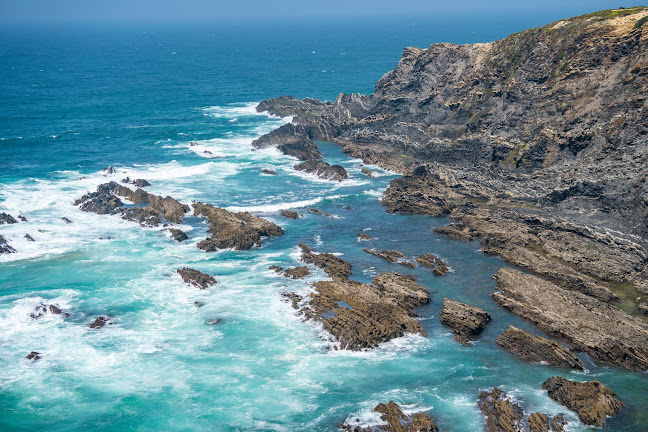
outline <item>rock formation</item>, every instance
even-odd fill
[[[562,377],[554,376],[543,383],[542,388],[548,391],[548,396],[571,410],[576,412],[583,423],[599,427],[603,427],[607,417],[615,416],[622,409],[623,405],[609,388],[598,381],[581,382],[571,381]]]
[[[26,357],[26,359],[33,361],[35,361],[41,359],[40,353],[35,351],[31,351]]]
[[[450,327],[455,335],[455,340],[467,346],[469,341],[476,338],[480,334],[491,319],[489,314],[481,309],[469,305],[445,298],[443,304],[439,317],[442,324]]]
[[[107,317],[99,316],[93,322],[88,325],[92,329],[98,329],[103,327],[108,324],[112,324],[112,323]]]
[[[360,240],[370,240],[374,238],[372,236],[367,234],[363,232],[357,234],[357,239]]]
[[[352,268],[349,263],[329,253],[320,253],[315,251],[304,244],[300,244],[299,246],[301,250],[301,258],[303,262],[313,264],[323,269],[330,277],[347,278],[351,275]]]
[[[284,275],[292,279],[301,279],[309,275],[310,274],[310,270],[305,266],[301,266],[287,269],[284,271]]]
[[[332,214],[327,212],[324,212],[321,210],[313,208],[311,208],[310,211],[311,212],[315,214],[317,214],[328,217],[332,217]]]
[[[404,414],[400,407],[395,402],[391,401],[386,404],[381,403],[374,408],[374,411],[381,414],[381,419],[385,424],[372,427],[354,427],[348,424],[340,424],[341,429],[348,432],[437,432],[438,430],[436,425],[430,416],[421,412],[410,415]]]
[[[524,331],[513,326],[512,325],[497,338],[496,344],[512,352],[523,359],[533,362],[543,362],[549,365],[569,368],[580,369],[584,368],[583,363],[577,356],[567,349],[558,344],[543,337],[532,335]]]
[[[283,210],[280,212],[281,216],[282,216],[289,219],[295,219],[299,218],[299,213],[295,211]]]
[[[0,213],[0,225],[7,224],[14,224],[18,221],[9,214],[2,212],[4,213]]]
[[[9,245],[8,241],[1,234],[0,237],[0,255],[3,254],[15,253],[17,251],[13,247]]]
[[[311,173],[323,179],[338,181],[342,181],[348,177],[348,174],[342,166],[338,165],[331,165],[321,160],[308,160],[294,166],[295,170]]]
[[[178,242],[182,242],[189,239],[185,232],[179,229],[175,228],[171,228],[169,229],[172,239]]]
[[[431,268],[434,275],[438,276],[442,276],[446,274],[450,271],[450,269],[446,262],[440,258],[432,254],[423,254],[418,257],[414,260],[424,267]]]
[[[185,267],[181,269],[177,270],[177,272],[185,283],[192,285],[200,289],[205,289],[212,285],[217,283],[216,279],[212,276],[194,269]]]
[[[367,249],[363,249],[363,251],[370,254],[381,258],[389,262],[397,263],[410,268],[413,268],[415,265],[408,261],[406,255],[394,250],[382,250],[380,251]]]

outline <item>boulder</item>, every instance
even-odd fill
[[[179,229],[175,228],[171,228],[169,229],[172,239],[178,242],[182,242],[188,239],[188,237],[185,232]]]
[[[578,369],[582,370],[584,367],[583,363],[577,356],[567,349],[558,344],[543,337],[532,335],[524,331],[513,326],[511,326],[497,338],[496,344],[512,352],[523,359],[534,362],[542,362],[554,366]]]
[[[281,216],[282,216],[289,219],[295,219],[299,218],[299,213],[295,211],[283,210],[280,212]]]
[[[20,220],[23,222],[28,222],[28,219],[25,217],[21,215],[19,215],[18,218]]]
[[[358,426],[354,427],[348,424],[341,424],[340,428],[345,431],[350,432],[438,432],[437,427],[432,418],[427,414],[420,412],[409,415],[404,414],[400,407],[395,402],[391,401],[386,404],[381,403],[376,406],[373,411],[381,414],[381,419],[385,424],[364,428]]]
[[[216,279],[212,276],[194,269],[185,267],[181,269],[177,270],[177,272],[185,283],[192,285],[200,289],[205,289],[212,285],[217,283]]]
[[[302,252],[301,255],[302,261],[308,263],[313,264],[323,269],[330,277],[347,278],[351,275],[352,268],[349,263],[329,253],[320,253],[315,251],[304,244],[300,244],[299,246]]]
[[[116,172],[115,168],[113,166],[109,166],[109,167],[103,169],[104,173],[104,174],[108,175],[113,174]]]
[[[469,305],[445,298],[443,304],[439,317],[442,324],[450,327],[455,335],[455,340],[467,346],[469,341],[476,338],[490,321],[490,315],[484,310]]]
[[[264,168],[263,170],[262,168],[262,173],[269,175],[276,175],[276,172],[272,170]]]
[[[148,181],[144,179],[136,179],[131,183],[134,185],[138,188],[143,188],[149,186],[151,186],[151,183]]]
[[[59,315],[63,314],[65,317],[69,317],[69,313],[65,313],[61,308],[56,305],[52,304],[47,304],[41,303],[35,307],[34,312],[31,313],[30,316],[33,319],[38,319],[44,316],[49,313],[55,315]]]
[[[89,325],[90,328],[95,329],[101,328],[108,324],[112,324],[112,323],[108,318],[101,316],[99,316],[91,323]]]
[[[35,242],[34,238],[30,235],[29,234],[25,234],[24,239],[25,237],[28,241]]]
[[[34,361],[41,359],[40,353],[35,351],[31,351],[26,357],[26,359]]]
[[[375,177],[372,171],[368,169],[363,167],[361,170],[362,173],[366,175],[366,176],[370,178],[374,178]]]
[[[598,381],[579,382],[569,380],[562,377],[556,376],[549,379],[543,383],[542,388],[548,391],[549,397],[571,410],[576,412],[583,423],[598,427],[603,427],[607,417],[613,417],[622,410],[623,403],[619,401],[613,391]]]
[[[294,166],[296,170],[310,173],[316,175],[322,179],[338,181],[342,181],[348,177],[347,171],[340,165],[331,165],[321,160],[315,160],[311,159]]]

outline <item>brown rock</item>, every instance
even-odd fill
[[[301,267],[290,268],[285,270],[284,275],[293,279],[301,279],[310,274],[310,270],[305,266],[299,266]]]
[[[381,413],[381,420],[387,424],[372,427],[362,428],[346,424],[340,424],[342,430],[350,432],[437,432],[438,430],[436,425],[430,416],[421,412],[410,415],[405,415],[395,402],[391,401],[386,404],[381,403],[374,408],[374,411]]]
[[[302,171],[314,174],[323,179],[339,181],[342,181],[348,177],[346,170],[340,165],[331,165],[321,160],[315,160],[311,159],[296,165],[294,167],[297,171]]]
[[[567,349],[558,344],[543,337],[532,335],[511,325],[507,330],[502,333],[497,339],[496,343],[500,346],[512,352],[522,358],[529,361],[536,362],[543,362],[555,366],[578,369],[583,369],[583,363],[577,356]]]
[[[532,413],[528,418],[528,428],[530,432],[560,432],[564,431],[564,426],[567,423],[562,414],[558,414],[552,419],[545,414],[541,413]]]
[[[328,217],[332,217],[332,214],[327,212],[324,212],[318,209],[312,208],[311,207],[310,212]]]
[[[188,237],[185,232],[179,229],[174,228],[170,228],[169,232],[170,231],[172,239],[178,242],[182,242],[188,239]]]
[[[295,211],[282,210],[281,213],[280,211],[281,216],[285,217],[289,219],[295,219],[299,218],[299,213]]]
[[[181,269],[177,270],[177,272],[185,283],[192,285],[200,289],[205,289],[212,285],[217,283],[216,279],[208,274],[199,271],[194,269],[185,267]]]
[[[523,421],[524,417],[524,413],[521,407],[516,403],[510,400],[508,396],[498,388],[494,388],[492,392],[484,391],[479,394],[478,401],[478,405],[486,421],[486,430],[489,432],[516,432],[524,430],[524,426]]]
[[[329,253],[318,253],[304,244],[299,245],[302,251],[302,261],[315,265],[321,268],[331,277],[348,278],[351,274],[352,269],[349,263]]]
[[[450,269],[448,265],[440,258],[432,254],[423,254],[415,259],[419,264],[425,267],[432,269],[434,275],[438,276],[442,276],[446,274]]]
[[[370,240],[374,238],[372,236],[367,234],[363,232],[357,234],[357,238],[360,240]]]
[[[599,427],[603,427],[608,416],[613,417],[620,411],[623,405],[609,388],[598,381],[581,382],[571,381],[565,378],[556,376],[549,379],[543,383],[542,388],[548,391],[548,396],[571,410],[576,412],[583,423]]]
[[[35,351],[31,351],[26,357],[26,359],[34,361],[41,359],[40,353]]]
[[[408,258],[403,254],[394,250],[384,250],[380,251],[365,249],[363,251],[375,256],[379,257],[389,262],[397,263],[406,267],[410,268],[414,268],[414,264],[406,260]]]
[[[101,316],[97,318],[96,317],[95,321],[89,324],[89,327],[93,329],[100,328],[104,327],[107,324],[112,324],[109,320],[108,318]]]
[[[445,298],[443,304],[439,317],[442,324],[451,328],[455,335],[455,340],[466,346],[468,345],[468,341],[476,338],[490,321],[490,315],[484,310]]]
[[[366,176],[370,178],[374,178],[375,177],[372,171],[368,169],[363,167],[361,170],[362,173],[366,175]]]
[[[263,170],[262,168],[262,172],[265,174],[270,175],[276,175],[276,172],[272,170],[264,168]]]

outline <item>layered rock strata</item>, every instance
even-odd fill
[[[348,432],[437,432],[438,428],[430,416],[422,412],[406,415],[395,402],[391,401],[386,404],[381,403],[375,407],[373,411],[381,414],[381,420],[386,423],[374,426],[362,427],[358,426],[354,427],[348,424],[340,424],[341,429]]]
[[[217,283],[216,279],[210,275],[188,267],[186,267],[177,270],[177,272],[185,283],[192,285],[202,290],[208,288],[208,287]]]
[[[538,363],[542,362],[554,366],[578,369],[582,370],[584,367],[582,360],[577,356],[567,349],[558,344],[543,337],[532,335],[524,331],[513,326],[511,326],[497,338],[496,343],[500,346],[515,354],[525,360]]]
[[[442,324],[451,328],[455,336],[456,341],[466,346],[470,340],[476,339],[490,321],[491,317],[487,312],[479,308],[445,298],[443,304],[439,317]]]

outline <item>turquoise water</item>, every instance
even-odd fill
[[[431,232],[448,220],[386,213],[378,200],[395,174],[370,166],[379,175],[371,180],[360,173],[359,160],[350,159],[329,143],[320,143],[326,161],[345,165],[351,177],[341,183],[325,181],[291,169],[295,161],[272,150],[250,151],[251,140],[289,121],[254,112],[256,101],[283,94],[334,99],[339,91],[368,93],[379,76],[395,66],[403,47],[440,41],[469,42],[492,40],[518,30],[551,21],[548,17],[504,18],[471,21],[464,19],[387,23],[326,23],[275,27],[245,25],[184,28],[100,28],[3,31],[0,47],[2,106],[0,130],[0,211],[25,215],[30,222],[0,226],[0,232],[20,253],[0,256],[0,430],[102,430],[329,431],[345,420],[370,425],[378,420],[371,410],[379,401],[394,400],[413,410],[429,410],[443,431],[481,431],[482,418],[475,404],[479,390],[498,386],[518,399],[527,411],[566,412],[539,388],[545,379],[558,374],[581,380],[598,379],[611,387],[629,406],[607,425],[609,431],[642,431],[648,424],[647,376],[588,362],[585,374],[522,362],[493,345],[497,335],[511,324],[536,332],[531,326],[496,306],[489,296],[495,285],[491,277],[504,263],[479,251],[479,243],[456,242]],[[308,293],[309,283],[325,277],[317,268],[305,281],[288,280],[266,269],[270,265],[299,266],[297,245],[302,242],[322,251],[338,253],[353,265],[353,279],[367,282],[384,270],[411,274],[431,292],[432,304],[419,310],[428,337],[408,335],[365,353],[332,351],[320,327],[301,321],[279,293],[286,291]],[[177,245],[162,229],[145,229],[117,217],[83,213],[71,203],[101,183],[125,177],[149,179],[151,193],[169,195],[189,204],[196,199],[233,210],[247,210],[280,224],[287,232],[252,250],[205,253],[194,244],[207,236],[203,221],[188,216],[183,227],[190,241]],[[494,318],[481,339],[467,348],[457,344],[437,319],[444,296],[485,308]],[[396,249],[410,256],[431,252],[444,258],[454,270],[445,277],[434,277],[427,269],[408,269],[362,252],[363,247]],[[183,284],[175,270],[186,265],[213,274],[219,283],[204,292]],[[34,321],[29,316],[40,302],[56,303],[71,315],[67,318],[49,315]],[[114,324],[95,331],[87,327],[99,315],[111,315]],[[279,216],[280,209],[296,209],[305,217],[292,221]],[[568,412],[569,431],[589,430]],[[31,363],[24,358],[32,349],[41,353],[43,359]],[[375,240],[356,242],[356,234],[365,229]],[[333,219],[307,212],[311,206],[333,214]],[[114,165],[118,173],[105,178],[102,167]],[[262,167],[277,171],[277,177],[260,174]],[[37,242],[26,241],[28,232]]]

